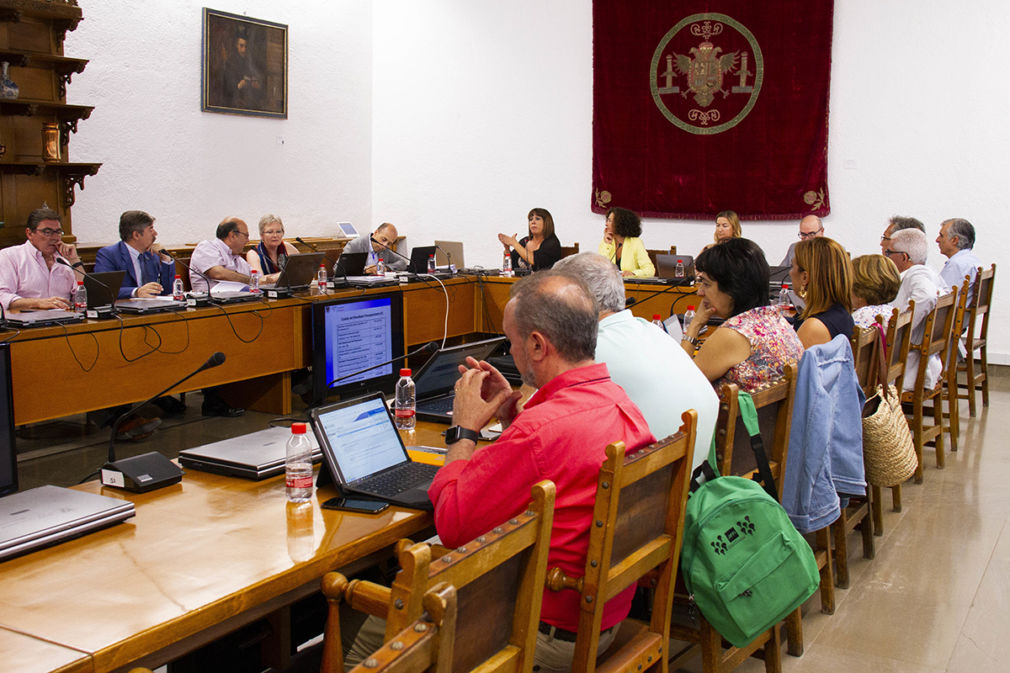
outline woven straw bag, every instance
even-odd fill
[[[867,481],[873,486],[890,487],[903,483],[913,475],[918,464],[910,429],[901,407],[899,393],[894,385],[886,386],[882,385],[886,378],[886,345],[882,329],[878,324],[881,334],[877,392],[864,404],[862,421],[864,464]]]

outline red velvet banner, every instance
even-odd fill
[[[828,109],[833,0],[779,0],[773,3],[747,0],[594,0],[594,141],[592,209],[602,213],[612,206],[624,206],[647,216],[710,219],[720,210],[734,210],[744,219],[795,219],[807,214],[826,215],[829,211],[827,180]]]

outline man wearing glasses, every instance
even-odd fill
[[[893,233],[906,229],[917,229],[925,234],[925,227],[922,222],[913,217],[899,216],[895,215],[890,218],[888,226],[885,230],[880,239],[880,243],[882,254],[886,255],[890,240]]]
[[[206,276],[216,283],[222,281],[228,281],[249,284],[251,268],[244,255],[249,238],[248,227],[244,221],[236,217],[227,217],[218,225],[215,240],[203,240],[195,249],[191,257],[190,266],[190,281],[193,292],[209,292],[208,282],[202,276]],[[261,282],[274,283],[279,276],[279,272],[262,277]]]
[[[72,267],[83,268],[74,245],[63,243],[60,214],[50,208],[44,207],[32,211],[27,220],[26,231],[27,240],[23,245],[9,247],[0,251],[0,304],[6,310],[47,309],[67,309],[71,308],[70,295],[76,284],[76,275],[72,269],[55,261],[61,259]]]
[[[925,318],[934,309],[938,295],[949,292],[949,287],[933,269],[925,265],[928,246],[926,235],[917,228],[911,227],[893,232],[885,243],[884,254],[894,262],[900,273],[901,283],[898,293],[892,304],[901,310],[907,308],[909,300],[915,301],[912,325],[911,343],[921,343],[925,329]],[[914,388],[919,362],[918,353],[910,351],[907,359],[903,388],[910,391]],[[931,390],[935,385],[941,369],[940,357],[936,354],[931,357],[927,367],[925,386]]]
[[[802,240],[823,236],[825,232],[821,218],[815,215],[807,215],[800,220],[798,237]],[[795,242],[788,247],[787,254],[779,266],[791,266],[795,252]]]

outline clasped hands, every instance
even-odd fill
[[[517,404],[521,397],[521,393],[513,390],[510,384],[500,372],[487,362],[468,357],[465,365],[458,366],[461,375],[455,386],[455,395],[453,409],[453,423],[461,427],[478,431],[495,417],[501,422],[503,429],[513,421],[518,412]]]

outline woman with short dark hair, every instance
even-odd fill
[[[608,210],[603,239],[598,248],[598,252],[616,265],[621,271],[623,277],[639,276],[639,277],[655,276],[655,266],[649,257],[643,241],[641,240],[642,226],[640,217],[632,211],[624,208],[614,207]]]
[[[781,377],[786,364],[799,362],[804,348],[793,329],[776,308],[768,305],[769,281],[769,268],[761,247],[746,238],[732,238],[701,253],[696,261],[697,291],[702,300],[694,318],[684,333],[682,345],[705,375],[717,388],[724,383],[735,383],[744,391],[752,391]],[[699,333],[713,315],[726,319],[697,352]]]

